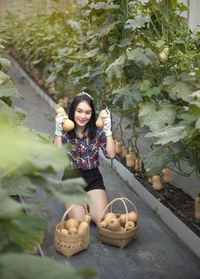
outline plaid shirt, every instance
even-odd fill
[[[102,128],[97,128],[96,135],[93,139],[90,139],[89,135],[88,134],[88,130],[86,130],[84,135],[81,139],[76,133],[76,138],[71,138],[68,134],[68,133],[63,131],[62,139],[62,143],[65,144],[71,144],[72,148],[68,153],[70,158],[71,158],[71,167],[79,168],[83,170],[87,170],[95,168],[99,166],[99,147],[101,148],[104,154],[108,159],[109,157],[106,150],[106,138],[105,133]]]

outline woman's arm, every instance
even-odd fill
[[[60,136],[56,136],[55,134],[54,141],[54,146],[59,147],[63,146],[62,145],[62,137]]]
[[[111,158],[109,159],[113,159],[115,156],[115,146],[114,141],[112,136],[111,125],[110,111],[107,108],[106,111],[108,113],[101,116],[104,120],[104,125],[103,129],[105,133],[106,139],[106,151],[108,155]]]
[[[106,150],[110,159],[113,159],[115,156],[115,152],[116,154],[115,150],[115,146],[114,141],[112,135],[108,136],[106,138]]]

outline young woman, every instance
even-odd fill
[[[107,197],[103,180],[98,168],[99,164],[99,149],[100,147],[106,157],[111,159],[115,157],[115,148],[112,136],[110,113],[107,109],[108,114],[101,116],[104,120],[104,128],[97,128],[96,123],[95,110],[92,97],[87,92],[80,92],[74,99],[69,109],[69,119],[73,121],[75,125],[74,129],[68,132],[64,132],[62,129],[62,124],[66,116],[59,114],[56,117],[56,127],[54,143],[55,146],[59,147],[63,144],[71,144],[72,148],[69,153],[73,166],[79,170],[80,174],[85,180],[88,186],[84,187],[91,199],[91,204],[89,205],[90,213],[92,217],[92,221],[97,224],[104,208],[108,205]],[[85,213],[83,205],[76,205],[69,213],[69,218],[75,218],[79,221],[81,221]],[[68,203],[65,208],[69,208],[72,204]]]

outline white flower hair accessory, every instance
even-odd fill
[[[93,100],[93,97],[89,94],[88,93],[83,91],[84,92],[80,92],[77,96],[82,96],[86,95],[87,96],[92,100]]]

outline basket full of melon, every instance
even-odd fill
[[[89,214],[88,213],[87,208],[88,207],[84,206],[85,210],[85,214],[83,218],[82,222],[80,222],[74,218],[68,218],[66,222],[65,219],[71,209],[77,205],[73,205],[69,208],[68,208],[64,214],[60,223],[56,225],[54,244],[55,243],[56,252],[57,251],[69,258],[71,256],[79,252],[88,248],[90,235],[90,229],[89,227],[91,219],[91,215]]]
[[[136,236],[138,229],[138,214],[137,209],[133,202],[123,196],[122,198],[116,198],[111,201],[105,208],[101,216],[97,225],[98,234],[98,238],[99,242],[108,244],[116,246],[120,248],[125,248]],[[112,208],[113,204],[120,201],[121,201],[124,207],[125,212],[121,214],[112,212]],[[132,210],[128,212],[127,203],[132,205]],[[105,213],[106,211],[110,211],[106,214]]]

